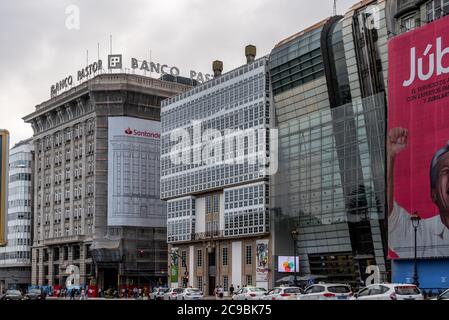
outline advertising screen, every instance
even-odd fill
[[[299,257],[296,257],[296,262],[293,256],[279,256],[278,259],[278,272],[283,273],[290,273],[299,272]]]
[[[387,182],[389,255],[391,259],[414,257],[415,229],[418,258],[449,256],[449,73],[449,17],[445,17],[417,29],[395,37],[389,41],[389,69],[388,94],[389,98],[387,144]]]
[[[160,227],[166,227],[166,222],[164,204],[160,199],[160,122],[127,117],[109,117],[108,128],[108,226]]]

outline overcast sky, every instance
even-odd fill
[[[211,61],[218,59],[224,61],[224,72],[245,63],[244,48],[247,44],[256,44],[258,56],[268,54],[277,42],[331,15],[333,11],[333,0],[125,0],[0,0],[0,127],[9,130],[11,134],[11,144],[32,136],[32,128],[23,122],[22,117],[34,111],[36,105],[50,98],[50,86],[69,75],[76,75],[76,71],[86,66],[86,50],[89,50],[90,63],[97,59],[97,43],[100,43],[100,57],[105,63],[109,49],[109,36],[113,35],[113,51],[124,55],[124,67],[129,67],[131,57],[149,60],[151,49],[153,61],[179,67],[182,74],[188,76],[190,69],[211,74]],[[70,4],[79,7],[80,29],[68,29],[66,25],[67,19],[72,23],[73,11],[65,12]],[[338,0],[338,13],[343,14],[357,0]]]

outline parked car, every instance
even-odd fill
[[[304,294],[297,296],[297,300],[348,300],[352,295],[351,286],[344,284],[315,284],[308,287],[304,290]]]
[[[262,296],[261,300],[296,300],[298,296],[302,293],[300,288],[296,287],[275,287],[267,292],[264,296]]]
[[[23,296],[21,292],[18,290],[7,290],[5,294],[2,296],[2,300],[23,300]]]
[[[24,298],[27,300],[44,300],[46,299],[46,295],[45,294],[41,289],[31,289],[26,293]]]
[[[445,291],[439,295],[438,296],[435,300],[449,300],[449,289]]]
[[[166,292],[165,292],[163,296],[163,300],[177,300],[177,296],[182,293],[184,289],[182,288],[171,288]]]
[[[374,284],[362,289],[354,295],[353,299],[360,300],[424,300],[424,296],[422,294],[420,290],[416,285],[410,284]]]
[[[203,293],[202,291],[196,288],[187,288],[177,295],[177,300],[201,300],[204,298]]]
[[[264,296],[266,292],[266,288],[254,287],[250,286],[248,287],[244,287],[240,289],[232,296],[232,300],[259,300]]]
[[[155,288],[149,295],[149,299],[152,300],[163,300],[163,297],[165,293],[169,291],[169,288]]]

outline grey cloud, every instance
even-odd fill
[[[115,52],[124,54],[126,58],[134,57],[148,59],[151,48],[154,60],[177,66],[187,74],[191,69],[210,73],[212,60],[223,59],[226,72],[245,62],[243,50],[245,45],[250,43],[257,46],[259,56],[268,54],[277,42],[299,31],[332,14],[332,0],[252,0],[248,1],[232,0],[85,0],[1,0],[0,8],[0,127],[8,129],[12,133],[12,144],[32,135],[32,129],[20,119],[25,115],[33,111],[36,105],[49,98],[49,88],[53,83],[83,67],[86,62],[86,50],[89,50],[90,62],[97,58],[97,42],[100,42],[101,57],[104,59],[109,50],[109,34],[113,35]],[[80,8],[81,30],[69,30],[65,28],[65,8],[72,3]],[[339,13],[345,12],[356,0],[339,0]]]

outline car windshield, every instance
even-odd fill
[[[398,286],[400,287],[395,287],[395,293],[398,295],[416,295],[420,294],[420,293],[419,289],[415,286]]]
[[[188,289],[187,291],[191,293],[200,293],[200,290],[198,289]]]
[[[29,293],[36,294],[41,294],[41,291],[38,289],[32,289],[34,290],[30,290]]]
[[[349,287],[347,286],[330,286],[329,288],[328,286],[328,291],[334,293],[349,293],[351,291]]]
[[[265,292],[267,291],[263,288],[250,288],[249,287],[250,291],[255,292]]]
[[[449,290],[447,290],[447,291],[440,295],[440,299],[449,299]]]
[[[16,290],[8,290],[6,293],[6,294],[11,295],[19,295],[21,294],[20,291]]]
[[[301,293],[301,292],[299,288],[288,288],[284,290],[285,293],[289,293],[293,294],[297,293]]]

